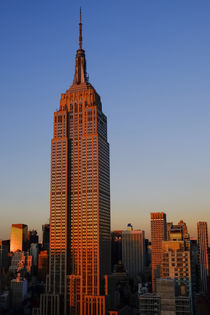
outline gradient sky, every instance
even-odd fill
[[[125,228],[128,222],[132,222],[135,228],[146,229],[146,237],[150,232],[150,212],[164,210],[167,214],[167,219],[175,223],[182,219],[187,222],[192,236],[196,236],[196,221],[205,220],[210,224],[210,43],[209,39],[210,19],[210,1],[184,0],[136,0],[128,1],[108,0],[104,1],[36,0],[8,0],[0,2],[0,99],[1,113],[0,136],[1,149],[0,154],[0,238],[9,238],[11,223],[24,223],[40,232],[42,224],[47,222],[49,217],[50,159],[50,142],[53,130],[53,113],[59,106],[60,95],[71,85],[74,71],[74,60],[78,42],[79,5],[83,11],[84,46],[90,80],[102,98],[103,110],[108,118],[108,134],[111,151],[111,199],[112,229]]]

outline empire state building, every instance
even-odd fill
[[[67,91],[61,95],[59,110],[54,113],[54,134],[51,143],[51,184],[50,207],[50,242],[49,275],[47,279],[46,294],[41,294],[39,314],[55,314],[88,315],[97,314],[104,315],[106,311],[106,295],[104,281],[104,276],[110,273],[110,178],[109,145],[107,141],[107,119],[102,110],[102,106],[100,97],[93,86],[89,82],[86,70],[86,63],[85,52],[82,46],[82,33],[81,12],[80,12],[79,35],[79,47],[76,54],[73,83]]]

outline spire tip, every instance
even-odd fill
[[[81,6],[80,9],[80,16],[79,31],[79,49],[82,49],[82,17]]]

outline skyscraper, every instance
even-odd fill
[[[198,222],[197,225],[197,231],[198,251],[198,259],[200,275],[200,291],[203,293],[207,293],[207,286],[208,266],[208,237],[207,222]]]
[[[49,308],[53,306],[53,314],[79,314],[105,314],[106,305],[103,285],[104,275],[110,273],[111,265],[110,220],[110,178],[109,145],[107,141],[107,117],[103,114],[100,97],[94,88],[89,82],[86,70],[86,63],[85,52],[82,47],[82,33],[81,12],[80,12],[79,35],[79,48],[76,54],[74,79],[71,86],[61,97],[59,110],[54,113],[54,136],[51,143],[51,187],[50,210],[50,246],[49,269],[49,280],[47,286],[47,293],[41,297],[41,314],[51,314]]]
[[[167,231],[166,214],[163,212],[153,212],[155,213],[151,213],[151,233],[152,253],[152,284],[153,292],[155,289],[155,279],[160,277],[161,256],[162,252],[162,241],[166,240],[167,235]]]

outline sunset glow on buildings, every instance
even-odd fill
[[[22,250],[21,251],[25,249],[26,241],[27,243],[28,231],[28,226],[24,224],[12,224],[11,229],[10,249],[10,251],[14,252],[18,250]]]
[[[2,117],[1,160],[1,184],[0,195],[2,214],[1,218],[0,261],[0,314],[61,315],[210,315],[210,249],[208,239],[210,175],[210,149],[208,145],[210,132],[209,49],[210,3],[188,0],[178,3],[173,1],[163,2],[152,1],[116,2],[81,2],[85,15],[83,21],[78,2],[53,2],[46,0],[11,3],[3,0],[0,5],[2,46],[0,64]],[[90,82],[85,59],[88,51],[88,64],[92,74]],[[85,51],[83,45],[83,33],[85,37]],[[82,21],[88,28],[83,29]]]
[[[105,300],[103,284],[104,275],[110,273],[111,269],[110,217],[110,182],[109,159],[109,145],[107,141],[107,119],[103,112],[100,98],[93,86],[89,83],[86,68],[85,52],[82,48],[82,34],[81,11],[80,12],[79,37],[79,48],[76,55],[74,80],[71,86],[61,97],[59,110],[54,113],[54,135],[51,146],[51,199],[50,222],[50,246],[49,269],[49,281],[48,292],[41,297],[41,314],[46,314],[46,305],[49,305],[49,300],[53,301],[53,307],[66,314],[70,312],[75,315],[84,314],[93,314],[91,310],[94,310],[94,314],[105,314]]]
[[[166,240],[167,234],[166,214],[162,212],[154,212],[150,214],[151,216],[151,232],[152,252],[152,286],[154,291],[155,289],[155,280],[156,278],[160,278],[160,271],[162,255],[162,241]]]

